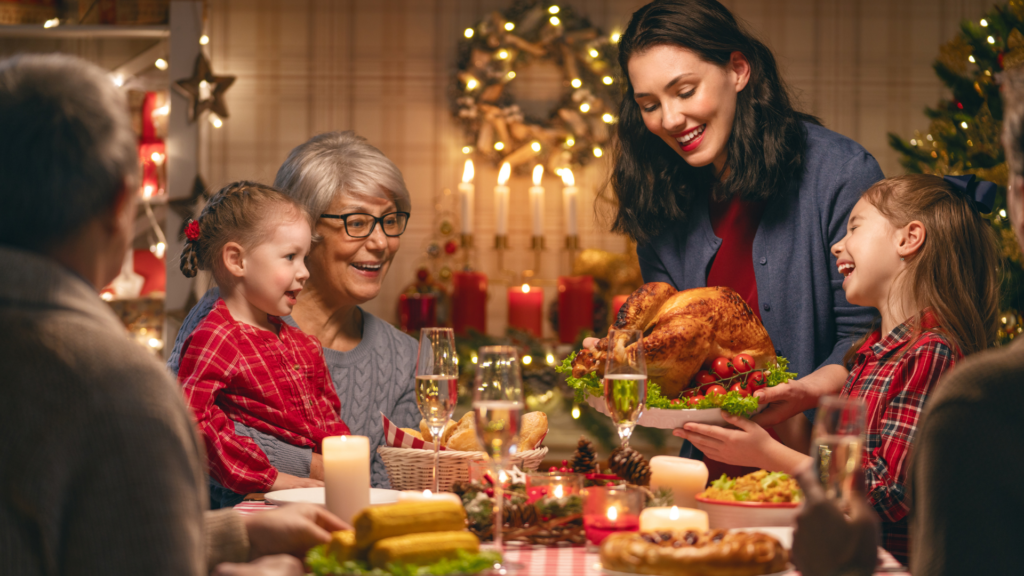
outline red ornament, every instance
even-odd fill
[[[997,61],[1000,68],[1001,70],[1003,67],[1003,60],[1005,52],[999,52],[997,55]]]
[[[458,247],[457,243],[453,240],[450,240],[445,243],[444,248],[445,253],[449,255],[453,254],[457,251]]]
[[[556,472],[558,471],[558,467],[554,466],[552,466],[549,468],[549,472]]]
[[[569,468],[564,466],[559,468],[559,472],[564,474],[569,473]]]
[[[429,271],[425,268],[420,268],[416,274],[417,279],[421,282],[426,282],[430,276]]]
[[[963,104],[957,100],[956,105],[959,108],[957,109],[963,110]]]
[[[487,488],[485,491],[488,497],[494,497],[494,493],[495,493],[493,488]]]
[[[198,222],[192,219],[188,224],[185,230],[185,235],[188,240],[193,242],[198,240],[200,236],[200,228]]]

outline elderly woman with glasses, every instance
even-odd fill
[[[354,434],[370,437],[372,458],[371,482],[374,487],[389,487],[388,475],[375,449],[385,442],[380,412],[400,426],[417,428],[420,417],[414,397],[414,373],[418,342],[359,307],[377,296],[408,222],[411,203],[401,172],[386,156],[351,131],[320,134],[295,148],[278,171],[274,185],[319,216],[314,232],[314,243],[306,262],[310,275],[291,314],[282,320],[317,338],[323,346],[325,358],[341,402],[341,416]],[[293,446],[236,422],[236,433],[252,438],[277,470],[302,478],[294,487],[322,485],[323,473],[322,457],[309,449]],[[167,365],[177,375],[181,347],[188,335],[209,312],[220,293],[216,288],[209,290],[186,317]],[[244,495],[234,494],[211,480],[211,507],[230,506],[240,501]]]

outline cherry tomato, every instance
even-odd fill
[[[712,370],[721,378],[729,378],[735,374],[735,372],[731,361],[727,358],[723,357],[719,357],[712,363]]]
[[[740,395],[745,397],[750,395],[750,393],[743,383],[737,383],[732,385],[729,389],[731,391],[735,391],[740,393]]]
[[[698,396],[694,396],[689,399],[689,405],[692,406],[697,406],[704,398],[703,396],[697,395]]]
[[[681,400],[677,398],[675,399],[670,400],[670,405],[679,405],[681,402]]]
[[[703,385],[713,383],[719,378],[710,372],[703,370],[697,373],[696,380],[699,385]]]
[[[763,372],[759,370],[755,370],[748,375],[746,381],[747,387],[751,394],[766,387],[766,384]]]
[[[726,389],[719,385],[712,385],[705,391],[705,395],[708,396],[715,394],[722,395],[726,394]]]
[[[754,359],[749,354],[738,354],[732,359],[732,363],[735,370],[740,373],[748,372],[754,369]]]

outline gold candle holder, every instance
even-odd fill
[[[508,240],[507,235],[495,235],[494,247],[497,254],[497,267],[500,272],[505,270],[504,263],[504,251],[508,249]]]
[[[566,235],[565,240],[565,248],[568,253],[568,270],[570,275],[573,273],[575,261],[575,254],[580,248],[579,239],[578,235]]]
[[[538,274],[540,274],[541,266],[541,254],[545,247],[544,236],[532,236],[531,241],[531,248],[534,253],[534,271]]]

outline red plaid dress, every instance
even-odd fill
[[[928,395],[942,375],[953,367],[963,354],[940,333],[927,331],[937,326],[934,318],[929,311],[922,321],[923,332],[914,340],[914,322],[908,321],[900,325],[883,339],[876,329],[858,350],[857,357],[841,395],[863,399],[867,403],[866,438],[863,464],[866,478],[868,499],[882,520],[882,546],[905,564],[909,548],[907,519],[910,504],[907,493],[906,476],[911,460],[909,456],[914,434]]]
[[[185,342],[178,376],[187,402],[196,418],[205,443],[211,476],[227,488],[237,493],[267,492],[279,475],[252,439],[236,434],[234,425],[236,421],[297,446],[310,447],[319,453],[323,437],[349,434],[349,429],[340,418],[340,403],[324,360],[322,348],[317,340],[271,316],[269,320],[279,327],[279,335],[233,319],[223,300],[219,300],[209,315],[197,327]]]

